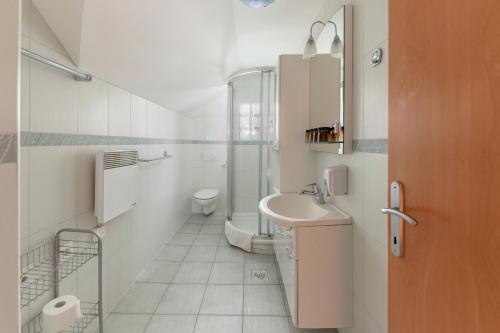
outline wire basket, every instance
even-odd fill
[[[81,305],[82,317],[73,323],[75,324],[60,332],[67,333],[83,333],[87,327],[91,325],[93,321],[99,317],[99,303],[88,303],[82,302]],[[24,333],[43,333],[43,315],[44,314],[40,313],[31,320],[22,331]]]
[[[98,241],[68,240],[60,239],[57,241],[59,253],[56,266],[55,246],[56,242],[52,240],[31,250],[27,253],[21,256],[21,307],[25,307],[38,298],[51,290],[56,284],[56,278],[59,283],[92,259],[98,256]]]

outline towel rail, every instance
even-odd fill
[[[138,159],[139,162],[143,162],[146,163],[160,160],[169,159],[173,157],[173,155],[169,155],[166,150],[164,153],[162,157],[147,159]]]
[[[48,65],[70,74],[78,81],[86,81],[90,82],[93,81],[93,76],[90,74],[83,73],[79,71],[58,63],[50,59],[44,57],[40,55],[23,48],[21,48],[21,54],[29,58]]]

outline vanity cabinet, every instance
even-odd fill
[[[282,279],[289,308],[294,325],[299,328],[339,328],[352,326],[352,225],[335,225],[288,228],[275,223],[275,240],[274,244],[277,261]]]

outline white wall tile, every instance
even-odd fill
[[[29,214],[30,218],[30,234],[41,231],[71,218],[76,215],[77,181],[77,151],[75,147],[31,147],[30,170],[29,200],[30,204]]]
[[[146,100],[138,96],[132,95],[131,98],[131,137],[147,137],[147,130],[148,128],[147,117]]]
[[[373,68],[370,63],[370,57],[368,54],[364,61],[364,138],[388,138],[388,67],[387,54],[381,64]],[[386,53],[388,44],[384,43],[380,45]]]
[[[388,38],[388,0],[364,0],[364,45],[365,55],[369,53],[374,48]]]
[[[364,6],[365,0],[349,0],[344,2],[353,6],[353,60],[358,61],[362,60],[364,55],[364,10],[365,12]]]
[[[387,246],[379,243],[376,239],[365,233],[365,241],[364,245],[365,249],[364,272],[365,276],[364,299],[364,305],[365,309],[382,329],[383,332],[387,332],[388,282],[388,251]]]
[[[353,128],[353,139],[364,139],[364,63],[361,59],[361,61],[355,62],[353,66]]]
[[[20,238],[26,240],[29,236],[29,193],[29,177],[30,155],[30,147],[19,147],[19,171],[20,193]],[[22,241],[21,248],[27,249],[27,241]]]
[[[78,134],[103,135],[108,135],[108,84],[98,79],[95,79],[91,82],[78,81]]]
[[[79,146],[77,149],[77,198],[76,211],[78,215],[90,211],[94,212],[95,182],[95,156],[97,152],[103,150],[103,147],[99,146]]]
[[[159,124],[160,118],[158,107],[156,104],[151,102],[147,101],[147,137],[152,138],[158,138],[160,134]]]
[[[21,94],[20,101],[20,131],[29,131],[30,101],[30,60],[29,60],[21,56],[21,79],[20,83],[21,87],[20,96]]]
[[[375,154],[364,154],[363,180],[364,186],[364,204],[363,217],[365,225],[365,230],[379,242],[382,244],[387,244],[387,237],[388,227],[387,216],[380,213],[380,209],[388,206],[388,160],[387,155]]]
[[[377,322],[371,317],[369,313],[366,313],[364,316],[364,332],[375,333],[383,333],[388,331],[386,330],[385,330],[379,326]]]
[[[49,132],[77,134],[77,84],[74,79],[63,74],[58,70],[37,62],[31,62],[30,71],[30,130],[37,132]]]
[[[110,85],[109,88],[109,136],[122,136],[127,137],[131,135],[131,94],[128,92],[114,86]]]

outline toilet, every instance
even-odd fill
[[[194,195],[195,202],[202,207],[203,214],[205,215],[209,215],[215,211],[217,204],[218,190],[216,189],[204,189],[197,191]]]

